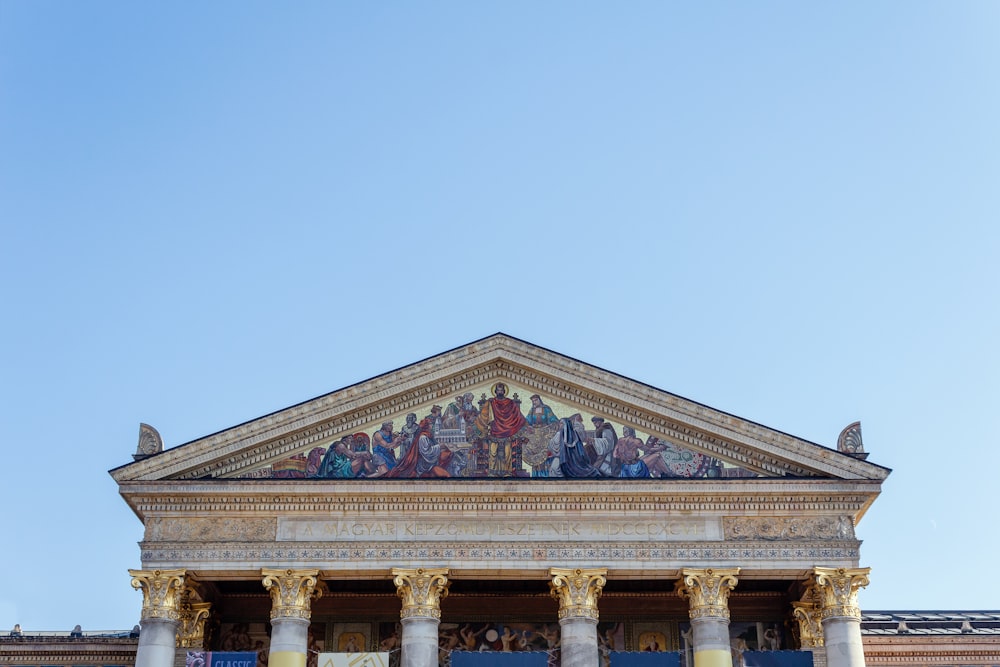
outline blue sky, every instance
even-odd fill
[[[870,460],[893,469],[882,496],[858,527],[873,584],[860,595],[866,609],[998,609],[994,491],[1000,471],[998,269],[1000,204],[1000,4],[990,2],[682,3],[148,3],[2,0],[0,4],[0,272],[5,317],[0,332],[0,505],[5,513],[0,629],[129,628],[138,621],[141,596],[130,588],[126,569],[138,566],[140,526],[106,472],[132,459],[141,420],[157,427],[170,447],[500,331],[812,441],[833,445],[842,427],[861,419]]]

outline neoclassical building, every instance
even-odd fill
[[[154,429],[143,424],[135,460],[111,471],[122,496],[145,526],[138,563],[129,576],[143,597],[137,667],[172,667],[188,648],[257,651],[268,667],[306,667],[319,652],[383,651],[405,667],[434,667],[458,653],[543,653],[551,664],[592,667],[618,652],[677,653],[689,667],[724,667],[760,651],[803,651],[826,667],[864,666],[858,593],[869,581],[854,528],[877,497],[890,470],[865,460],[858,424],[847,428],[834,447],[821,446],[502,334],[498,334],[167,450]]]

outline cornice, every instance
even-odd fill
[[[765,476],[829,476],[838,478],[882,480],[889,474],[887,469],[722,412],[502,334],[496,335],[186,444],[110,471],[117,481],[231,476],[242,470],[262,466],[366,424],[370,424],[501,376],[608,416],[700,452],[724,459]]]
[[[660,480],[542,481],[500,482],[453,480],[443,483],[427,480],[400,480],[349,484],[320,480],[200,480],[121,483],[120,492],[140,518],[174,515],[310,515],[343,516],[371,513],[383,515],[415,514],[426,516],[521,514],[612,513],[621,516],[643,513],[696,511],[721,513],[736,516],[806,514],[823,515],[847,514],[856,521],[880,491],[880,483],[868,481],[759,479],[736,480]]]

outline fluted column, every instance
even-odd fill
[[[813,567],[813,581],[820,599],[822,623],[827,662],[827,667],[866,667],[861,632],[861,613],[857,601],[858,590],[868,585],[870,568],[856,568],[852,569]]]
[[[186,571],[182,568],[172,570],[129,570],[132,587],[143,592],[143,602],[140,623],[141,629],[136,656],[136,667],[172,667],[175,657],[181,598],[181,594],[184,588]]]
[[[800,650],[813,653],[813,667],[826,667],[826,657],[822,624],[822,607],[818,590],[810,583],[807,587],[801,601],[792,603],[792,614],[797,623],[797,632]]]
[[[400,667],[438,667],[438,632],[441,612],[439,603],[447,596],[450,583],[448,579],[449,570],[445,568],[431,569],[423,569],[393,568],[391,572],[398,596],[403,600],[400,615],[402,628]]]
[[[550,593],[559,603],[558,615],[561,635],[561,667],[598,667],[599,657],[597,626],[599,615],[597,602],[601,595],[606,581],[607,569],[579,569],[551,568],[549,572],[550,580]]]
[[[675,586],[677,594],[689,601],[689,615],[691,622],[694,659],[694,667],[733,667],[729,632],[729,618],[728,599],[730,593],[736,585],[739,568],[725,569],[691,569],[685,568],[680,571],[682,576]]]
[[[308,643],[308,631],[311,615],[311,602],[321,597],[325,589],[324,583],[318,579],[318,570],[293,570],[261,569],[262,585],[271,593],[272,605],[270,620],[272,629],[268,661],[269,667],[305,667]]]

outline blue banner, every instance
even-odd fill
[[[511,652],[489,651],[452,651],[451,656],[451,667],[546,667],[548,662],[548,653],[539,651],[519,651]]]
[[[648,651],[639,652],[613,651],[609,653],[610,667],[680,667],[680,654],[676,652]]]
[[[743,651],[742,658],[744,667],[813,667],[813,655],[811,651]]]
[[[256,652],[220,652],[188,651],[186,658],[186,667],[256,667],[258,657]]]

